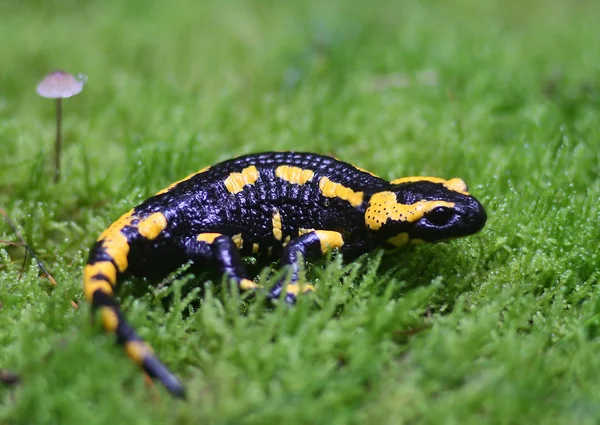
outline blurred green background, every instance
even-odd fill
[[[598,253],[599,227],[600,4],[593,1],[305,1],[4,1],[0,10],[0,202],[59,282],[54,290],[29,261],[22,275],[23,249],[3,244],[0,253],[0,366],[21,373],[23,383],[17,388],[0,387],[0,423],[75,423],[381,423],[597,423],[600,413]],[[329,153],[388,178],[417,174],[463,177],[488,210],[489,223],[481,235],[443,245],[425,246],[382,258],[378,252],[344,268],[338,261],[321,263],[311,273],[319,288],[316,301],[268,311],[261,305],[209,289],[198,311],[181,292],[204,282],[187,278],[159,291],[129,281],[122,292],[126,314],[188,386],[190,402],[176,403],[161,389],[149,389],[121,351],[91,323],[81,292],[81,274],[88,247],[111,220],[163,187],[213,162],[249,152],[288,149]],[[64,102],[64,170],[60,184],[51,184],[55,103],[37,96],[35,87],[45,74],[58,68],[89,77],[83,93]],[[2,223],[0,241],[17,241],[13,232]],[[81,302],[78,310],[71,309],[70,298]]]

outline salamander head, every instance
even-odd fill
[[[461,179],[455,178],[448,180],[430,177],[409,177],[391,181],[391,185],[388,190],[375,193],[370,198],[365,214],[365,222],[368,228],[375,233],[377,240],[387,245],[401,246],[411,242],[434,242],[474,234],[483,228],[487,218],[484,208],[477,200],[467,192],[467,186]]]

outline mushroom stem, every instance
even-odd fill
[[[56,98],[56,128],[55,151],[55,164],[54,183],[58,182],[60,178],[61,159],[62,143],[62,98]]]
[[[63,71],[56,71],[47,75],[37,86],[37,93],[43,97],[56,99],[56,128],[55,151],[55,169],[53,181],[56,183],[60,180],[61,169],[62,133],[62,99],[74,96],[82,91],[85,81],[85,76],[81,75],[77,77]]]

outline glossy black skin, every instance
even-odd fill
[[[387,238],[401,232],[408,232],[419,238],[432,241],[474,233],[485,224],[485,212],[475,198],[449,191],[439,184],[420,182],[396,185],[333,158],[309,153],[278,152],[243,156],[214,165],[208,170],[180,183],[168,192],[151,197],[134,209],[136,215],[142,217],[161,211],[167,219],[169,225],[155,240],[149,241],[140,237],[135,228],[124,229],[130,243],[129,266],[127,274],[152,278],[160,278],[188,261],[212,262],[211,255],[198,246],[196,236],[201,233],[212,232],[230,236],[241,233],[244,243],[241,255],[252,255],[252,243],[260,244],[259,257],[279,259],[282,253],[283,242],[287,236],[295,238],[300,228],[326,229],[341,232],[345,244],[340,250],[346,260],[350,260],[363,253],[371,251],[378,245],[384,245]],[[412,203],[422,199],[441,199],[457,203],[456,219],[447,227],[393,223],[378,232],[369,231],[365,225],[364,214],[370,194],[385,190],[396,190],[399,203]],[[365,201],[358,207],[351,206],[349,202],[338,198],[329,198],[322,195],[317,182],[323,175],[356,191],[365,192]],[[238,172],[251,165],[255,165],[261,174],[258,181],[235,194],[229,193],[222,182],[233,172]],[[292,184],[275,177],[275,168],[284,164],[314,170],[315,178],[302,185]],[[283,236],[280,242],[274,238],[271,223],[274,207],[281,212]]]
[[[486,221],[485,211],[479,202],[470,195],[450,190],[442,184],[428,181],[394,184],[333,158],[310,153],[273,152],[243,156],[223,162],[180,182],[167,191],[149,198],[133,209],[136,219],[119,230],[127,238],[127,269],[118,274],[159,279],[189,261],[196,267],[216,268],[240,284],[247,277],[240,257],[248,255],[279,259],[282,267],[291,266],[291,283],[298,283],[301,266],[299,258],[308,259],[322,255],[321,241],[315,233],[298,234],[301,228],[339,232],[344,242],[339,250],[346,261],[380,246],[389,247],[388,239],[401,233],[429,242],[472,234],[480,230]],[[415,222],[387,220],[379,230],[371,230],[365,223],[365,212],[373,195],[382,192],[394,192],[397,203],[410,204],[424,200],[453,202],[454,208],[436,208]],[[141,340],[125,320],[115,300],[109,292],[100,289],[93,292],[92,301],[94,308],[108,308],[115,312],[119,322],[115,332],[120,344]],[[159,379],[174,395],[183,396],[183,388],[172,374],[152,355],[146,355],[141,364],[148,374]],[[353,206],[347,199],[323,196],[318,181],[323,177],[364,195],[361,204]],[[238,173],[253,164],[259,172],[259,178],[236,193],[231,193],[223,183],[233,173]],[[142,237],[136,223],[154,213],[163,213],[168,225],[152,240]],[[312,179],[303,184],[294,184],[275,176],[275,169],[282,165],[288,165],[315,172]],[[93,265],[103,261],[115,263],[99,239],[91,250],[88,265]],[[272,219],[275,210],[280,212],[283,236],[278,241],[274,236]],[[286,280],[282,279],[269,293],[271,299],[279,298]],[[198,241],[198,235],[207,233],[223,234],[210,243]],[[241,234],[243,245],[239,251],[230,237]],[[288,290],[284,300],[293,304],[296,294]],[[99,273],[94,278],[116,283]],[[251,251],[254,243],[259,244],[258,254]]]

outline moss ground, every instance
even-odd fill
[[[600,419],[600,305],[598,241],[600,234],[600,60],[599,3],[583,0],[407,2],[315,1],[64,1],[0,2],[0,202],[59,282],[54,289],[28,260],[22,274],[23,248],[0,244],[0,367],[19,372],[23,382],[16,388],[0,387],[0,422],[10,424],[206,423],[257,424],[445,423],[450,424],[594,424]],[[310,277],[319,287],[315,300],[302,300],[296,308],[272,308],[218,291],[217,282],[187,277],[165,288],[136,291],[136,282],[127,282],[120,294],[128,318],[188,386],[188,402],[173,401],[161,388],[151,389],[111,339],[91,324],[89,307],[82,301],[81,280],[87,249],[109,222],[161,187],[211,163],[250,151],[298,149],[332,154],[389,178],[415,174],[463,177],[488,210],[489,222],[477,237],[385,255],[376,252],[344,267],[338,260],[316,264]],[[58,185],[51,184],[54,104],[35,95],[35,86],[45,73],[58,68],[88,75],[85,92],[65,102],[64,177]],[[2,222],[0,240],[16,242],[13,232]],[[206,287],[200,303],[191,287]],[[79,310],[71,308],[70,299],[81,301]]]

